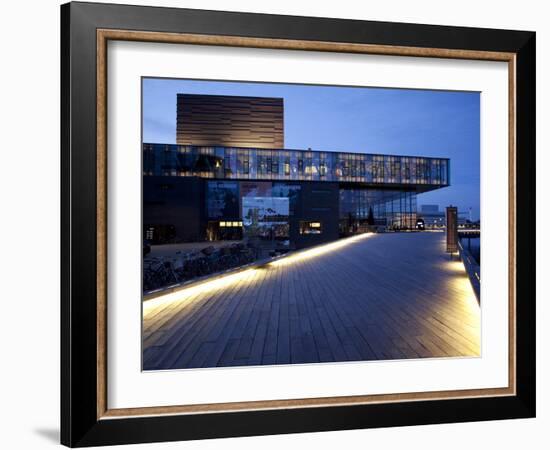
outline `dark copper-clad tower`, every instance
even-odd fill
[[[283,98],[183,94],[177,94],[177,144],[184,145],[212,145],[230,147],[277,148],[284,149],[284,125]]]

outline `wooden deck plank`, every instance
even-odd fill
[[[444,234],[427,232],[373,235],[353,242],[343,247],[310,257],[292,258],[251,271],[220,288],[199,288],[177,300],[156,299],[144,307],[143,328],[144,369],[160,369],[350,361],[361,360],[472,356],[480,355],[480,309],[461,262],[451,261],[444,252]]]
[[[282,273],[282,269],[280,268],[275,268],[274,283],[271,306],[269,314],[267,334],[264,342],[264,346],[262,354],[262,364],[274,364],[277,359],[277,354],[278,338],[280,313],[281,297],[283,292]]]

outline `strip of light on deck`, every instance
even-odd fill
[[[230,286],[237,283],[247,283],[253,281],[261,273],[262,269],[255,268],[251,268],[243,271],[206,281],[202,283],[154,298],[143,303],[143,316],[145,317],[159,308],[191,300],[203,294],[216,291]]]
[[[322,245],[290,255],[279,260],[269,263],[270,266],[281,266],[294,264],[301,261],[313,258],[335,251],[372,235],[372,233],[365,233],[358,235],[343,239],[323,245]]]
[[[154,298],[143,303],[143,316],[144,318],[167,306],[171,306],[185,302],[190,302],[204,294],[217,291],[238,283],[246,283],[253,282],[266,268],[251,268],[243,271],[209,280],[207,280],[202,283]],[[281,259],[267,264],[267,268],[292,264],[308,259],[314,258],[322,255],[342,248],[367,237],[371,235],[371,232],[358,235],[343,239],[292,254]]]
[[[463,326],[462,331],[463,336],[478,347],[478,355],[481,354],[481,309],[462,261],[458,260],[444,262],[444,268],[453,275],[447,280],[448,286],[448,294],[460,312],[461,321]]]

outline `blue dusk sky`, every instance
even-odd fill
[[[458,206],[459,212],[467,213],[471,207],[473,220],[479,219],[480,199],[480,96],[478,92],[433,91],[422,90],[299,85],[263,83],[206,81],[144,78],[143,83],[143,142],[175,144],[176,140],[176,93],[282,97],[284,101],[284,136],[286,148],[418,156],[451,158],[451,187],[418,195],[417,205],[438,204],[441,210],[450,204]]]

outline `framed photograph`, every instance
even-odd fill
[[[70,447],[535,417],[535,32],[84,3],[61,6],[62,98],[62,194],[61,441]]]

